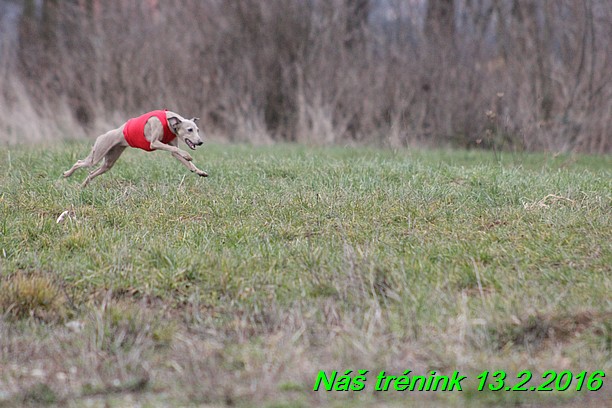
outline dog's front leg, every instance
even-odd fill
[[[172,153],[173,158],[174,157],[180,162],[187,167],[190,171],[195,173],[203,177],[207,177],[208,175],[207,173],[197,168],[192,162],[187,160],[179,154],[177,153]]]
[[[179,155],[183,159],[187,161],[192,161],[192,158],[190,154],[182,150],[175,146],[171,145],[165,144],[158,140],[153,140],[150,145],[152,149],[157,150],[162,150],[170,152],[174,155]]]

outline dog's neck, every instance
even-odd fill
[[[178,136],[178,128],[177,128],[180,123],[181,122],[185,120],[184,118],[177,114],[173,112],[166,110],[166,117],[168,125],[168,127],[173,134],[177,136]],[[173,125],[173,120],[170,119],[177,119],[178,123],[176,121]]]
[[[172,133],[176,136],[178,136],[177,129],[177,128],[174,124],[174,127],[169,121],[168,123],[168,127]]]

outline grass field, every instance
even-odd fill
[[[112,170],[81,190],[84,169],[65,181],[59,175],[89,151],[89,145],[78,143],[49,148],[0,148],[0,314],[0,406],[39,404],[70,406],[179,406],[188,404],[287,407],[377,405],[485,406],[518,404],[600,406],[612,397],[612,157],[498,153],[470,151],[379,150],[364,148],[310,148],[288,145],[261,147],[212,144],[194,152],[194,163],[211,175],[200,179],[163,152],[127,151]],[[566,392],[477,391],[481,371],[505,370],[508,385],[516,385],[518,372],[529,369],[534,375],[528,386],[541,386],[543,371],[606,372],[601,390],[576,392],[576,378]],[[373,392],[378,371],[399,375],[405,371],[450,375],[455,370],[468,377],[461,392]],[[370,370],[364,391],[312,391],[318,372]],[[55,219],[66,209],[74,215],[58,225]]]

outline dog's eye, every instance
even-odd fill
[[[191,128],[186,129],[189,131],[187,132],[193,132],[193,129]]]

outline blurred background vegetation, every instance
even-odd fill
[[[444,146],[605,153],[612,151],[612,3],[604,0],[167,0],[0,0],[0,143],[36,142],[56,138],[91,137],[144,111],[162,107],[204,119],[202,127],[208,135],[231,141],[262,143],[292,141],[310,144],[363,144],[394,147],[413,146]]]

